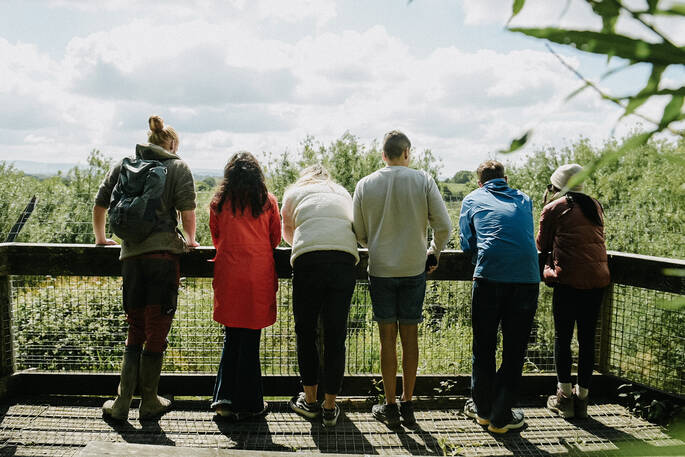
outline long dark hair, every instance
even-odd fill
[[[577,203],[585,217],[595,225],[599,226],[603,226],[603,221],[598,209],[598,206],[593,198],[585,194],[577,192],[568,192],[565,197],[571,209]],[[599,205],[601,209],[601,204],[599,204]]]
[[[254,218],[259,217],[270,205],[267,190],[263,173],[259,164],[251,153],[243,151],[232,156],[224,169],[224,177],[211,202],[211,207],[218,213],[222,211],[225,201],[229,200],[234,216],[238,211],[241,215],[249,207]]]

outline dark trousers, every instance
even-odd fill
[[[472,394],[479,417],[489,418],[494,427],[502,427],[511,421],[511,408],[516,404],[526,348],[538,301],[539,284],[521,284],[494,282],[481,279],[474,279],[472,291],[472,313],[473,345]],[[502,333],[502,362],[497,372],[495,358],[498,328],[501,324]]]
[[[167,346],[167,338],[176,309],[180,274],[179,263],[179,255],[157,252],[127,258],[122,261],[123,295],[123,303],[129,325],[126,346],[137,347],[144,345],[144,350],[149,353],[163,353]]]
[[[571,370],[572,365],[571,342],[574,328],[577,324],[577,338],[579,347],[577,384],[585,388],[590,387],[595,357],[595,337],[598,318],[605,288],[583,290],[563,285],[555,285],[553,293],[553,311],[555,330],[555,343],[554,350],[556,371],[560,383],[572,383]]]
[[[213,395],[213,407],[223,404],[227,405],[235,412],[260,412],[263,408],[263,392],[259,352],[261,329],[256,330],[252,329],[225,327],[224,344]]]
[[[299,368],[303,385],[310,386],[319,385],[319,355],[317,333],[319,316],[322,320],[324,345],[323,352],[323,386],[325,393],[337,395],[341,387],[345,364],[345,344],[347,332],[347,320],[356,280],[354,257],[349,254],[339,253],[332,255],[324,255],[319,252],[302,255],[296,259],[293,270],[293,308]]]

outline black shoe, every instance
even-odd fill
[[[489,418],[485,418],[478,415],[475,403],[473,399],[468,399],[465,404],[464,409],[464,413],[469,417],[475,419],[478,424],[485,426],[490,424]]]
[[[501,434],[507,433],[509,430],[513,430],[522,428],[525,424],[524,415],[523,411],[519,410],[512,410],[512,416],[509,422],[501,427],[497,427],[491,423],[488,427],[488,431],[492,433]]]
[[[588,410],[589,396],[584,399],[580,399],[575,391],[573,393],[573,397],[574,416],[579,419],[584,419],[588,418],[587,408]]]
[[[415,426],[416,422],[413,403],[412,401],[400,401],[399,406],[399,411],[403,425],[408,426]]]
[[[308,403],[306,401],[306,397],[304,392],[300,392],[298,396],[294,397],[289,401],[289,405],[292,410],[298,414],[304,417],[311,419],[316,418],[321,415],[321,407],[318,402]]]
[[[400,416],[398,407],[396,403],[391,404],[381,404],[373,405],[372,409],[372,413],[373,417],[391,427],[397,427],[400,423]]]
[[[331,409],[322,408],[323,413],[322,416],[322,423],[325,428],[334,427],[337,423],[338,418],[340,414],[340,408],[336,403],[334,407],[335,408]]]

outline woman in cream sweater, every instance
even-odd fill
[[[299,367],[304,391],[290,401],[290,407],[300,415],[313,419],[323,415],[322,424],[327,427],[335,426],[340,410],[335,401],[342,382],[345,364],[345,342],[347,331],[347,319],[356,279],[356,264],[359,260],[356,238],[352,228],[352,200],[350,194],[341,186],[332,181],[326,169],[320,165],[313,165],[303,170],[298,180],[284,193],[282,209],[283,224],[282,231],[284,240],[292,246],[291,263],[293,267],[293,307]],[[319,366],[316,332],[319,315],[323,323],[324,339],[324,355],[323,386],[326,395],[322,406],[317,403],[318,378]]]

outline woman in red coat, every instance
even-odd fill
[[[281,238],[280,219],[277,202],[273,195],[267,192],[262,171],[254,156],[248,152],[239,152],[232,157],[224,169],[224,178],[210,205],[210,229],[216,252],[213,283],[214,295],[214,320],[225,326],[224,346],[215,385],[212,406],[218,415],[230,420],[238,420],[267,413],[267,403],[263,401],[259,347],[261,329],[272,325],[276,319],[276,293],[278,284],[273,253]]]

